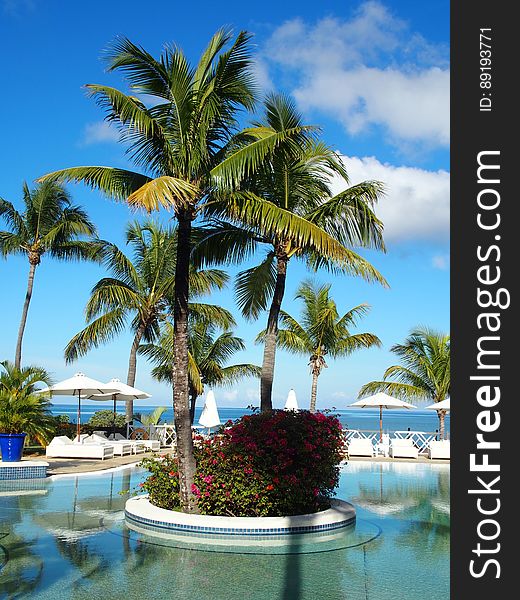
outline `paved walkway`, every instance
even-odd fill
[[[92,459],[64,458],[48,458],[40,455],[34,456],[25,456],[24,460],[36,461],[40,460],[48,463],[49,465],[47,472],[49,476],[61,474],[77,474],[81,473],[101,471],[126,465],[135,465],[143,459],[141,458],[153,456],[151,451],[143,454],[134,455],[134,454],[102,460]],[[160,454],[165,454],[173,452],[171,448],[165,448],[160,450]]]

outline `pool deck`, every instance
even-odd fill
[[[27,460],[36,461],[40,460],[48,463],[47,476],[70,474],[71,475],[83,473],[102,471],[128,465],[134,465],[140,462],[143,458],[152,456],[153,452],[147,452],[136,455],[130,455],[102,460],[94,459],[62,458],[51,458],[43,456],[27,456],[22,460]],[[172,452],[172,448],[162,448],[159,454],[168,454]]]
[[[30,456],[24,457],[24,460],[29,460],[36,461],[41,460],[49,464],[47,471],[48,476],[69,474],[71,475],[75,474],[102,471],[128,465],[134,465],[141,461],[143,457],[149,457],[153,455],[152,451],[144,454],[116,457],[104,460],[88,459],[64,458],[50,458],[38,456]],[[450,464],[450,460],[430,459],[427,456],[421,455],[417,459],[407,458],[393,458],[381,456],[373,457],[351,457],[345,462],[357,462],[394,463],[392,462],[409,463],[436,464]],[[174,451],[170,448],[162,448],[159,454],[168,454]]]

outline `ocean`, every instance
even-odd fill
[[[434,432],[438,429],[439,424],[436,410],[416,409],[409,410],[393,409],[391,410],[383,410],[383,428],[385,433],[392,434],[396,431],[406,431],[409,427],[411,431]],[[379,430],[379,409],[362,409],[352,408],[354,409],[336,410],[332,413],[338,416],[343,426],[350,429],[371,430]],[[250,409],[239,407],[219,407],[219,414],[222,422],[229,420],[235,420],[246,414],[251,414]],[[52,412],[55,416],[59,414],[68,415],[71,422],[76,422],[77,414],[77,406],[73,404],[57,404],[52,404]],[[101,409],[111,409],[111,403],[107,402],[104,406],[100,407],[99,403],[93,404],[82,404],[81,420],[85,424],[93,413]],[[137,402],[133,404],[135,412],[149,413],[154,410],[154,406],[139,407]],[[173,411],[170,407],[163,415],[162,421],[168,423],[173,422]],[[197,422],[202,410],[203,403],[201,399],[195,411],[195,422]],[[450,432],[450,417],[448,412],[445,421],[446,432]],[[118,413],[124,413],[124,403],[118,403]]]

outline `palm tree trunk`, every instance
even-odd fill
[[[19,329],[14,362],[15,365],[19,370],[21,367],[22,342],[30,303],[32,295],[35,271],[38,262],[33,262],[29,257],[30,265],[26,295],[23,307]]]
[[[135,335],[131,349],[129,359],[127,377],[127,385],[134,387],[135,385],[136,372],[137,352],[146,327],[146,323],[141,323]],[[126,423],[133,423],[133,400],[127,400],[125,408],[125,419]]]
[[[287,266],[288,260],[287,255],[277,255],[277,272],[276,283],[268,318],[264,347],[263,361],[261,374],[260,391],[261,404],[260,404],[261,412],[267,412],[272,410],[272,391],[277,341],[278,323],[279,315],[285,290]]]
[[[312,376],[311,396],[310,405],[310,412],[315,414],[316,410],[317,388],[319,374],[313,371]]]
[[[194,454],[189,405],[188,350],[188,307],[191,222],[191,214],[186,210],[178,212],[178,236],[175,281],[174,322],[173,396],[174,412],[174,420],[177,442],[177,452],[179,463],[180,502],[182,511],[187,512],[197,512],[195,497],[192,492],[196,465]]]
[[[446,411],[440,410],[436,412],[438,412],[439,424],[439,434],[440,440],[444,440],[445,438],[445,417]]]

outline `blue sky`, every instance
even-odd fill
[[[329,1],[241,2],[181,4],[159,0],[148,7],[135,0],[81,3],[35,0],[0,0],[0,41],[3,60],[3,159],[0,165],[0,195],[21,207],[21,186],[52,170],[83,164],[129,166],[112,130],[103,122],[103,113],[82,91],[85,83],[103,83],[123,87],[120,75],[105,73],[100,53],[116,35],[125,35],[157,56],[163,43],[177,43],[195,61],[214,31],[223,25],[254,32],[257,78],[263,89],[291,93],[309,123],[322,125],[324,139],[343,155],[353,183],[370,178],[384,181],[388,191],[377,211],[384,222],[388,254],[364,253],[391,283],[389,290],[354,279],[318,273],[317,280],[333,283],[332,292],[342,313],[364,301],[373,308],[356,330],[378,334],[384,347],[366,350],[330,364],[319,379],[318,406],[343,408],[355,400],[362,384],[380,377],[394,359],[388,348],[402,341],[417,324],[449,331],[449,1],[397,1],[385,2]],[[56,263],[45,256],[37,272],[24,343],[23,362],[44,365],[59,381],[79,370],[96,379],[125,378],[131,338],[126,334],[67,367],[63,360],[63,348],[71,337],[84,326],[83,310],[91,288],[105,273],[99,266]],[[0,339],[0,358],[13,358],[28,266],[23,257],[0,260],[4,292],[0,298],[3,327]],[[97,225],[101,237],[122,245],[126,222],[135,217],[128,209],[80,186],[70,186],[74,201],[84,206]],[[311,386],[306,359],[278,352],[273,399],[281,407],[290,388],[294,387],[301,406],[307,406]],[[239,322],[237,333],[246,340],[247,350],[235,358],[261,364],[262,348],[252,344],[266,317],[249,324],[239,318],[230,288],[210,299],[231,309]],[[232,389],[216,390],[220,405],[241,406],[258,402],[258,382],[246,380]],[[149,403],[171,405],[171,390],[151,379],[146,361],[139,359],[136,385],[154,395]],[[301,264],[290,264],[284,309],[296,316],[300,307],[292,298],[300,280],[308,276]]]

